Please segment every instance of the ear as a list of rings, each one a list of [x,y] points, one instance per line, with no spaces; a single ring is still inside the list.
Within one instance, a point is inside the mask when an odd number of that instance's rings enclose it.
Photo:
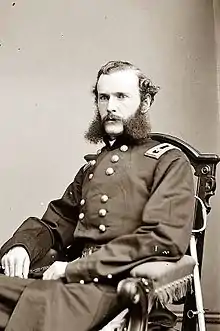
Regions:
[[[143,114],[148,112],[151,106],[151,99],[152,101],[150,94],[147,94],[147,95],[144,101],[143,102],[143,107],[141,111],[142,115]]]

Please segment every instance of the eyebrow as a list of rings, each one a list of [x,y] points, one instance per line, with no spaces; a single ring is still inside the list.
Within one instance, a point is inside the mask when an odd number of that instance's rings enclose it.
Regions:
[[[128,92],[116,91],[118,92],[114,92],[111,94],[116,95],[121,94],[128,95],[129,97],[130,93]],[[97,93],[102,96],[106,96],[110,94],[111,93],[103,92],[99,92],[101,93]]]
[[[118,94],[131,95],[127,92],[118,92],[120,91],[116,92],[113,94]]]

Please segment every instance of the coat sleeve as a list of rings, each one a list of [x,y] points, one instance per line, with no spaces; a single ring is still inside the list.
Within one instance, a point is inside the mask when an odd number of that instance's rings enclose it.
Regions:
[[[159,160],[155,171],[153,184],[150,198],[147,202],[143,210],[141,224],[133,233],[121,236],[114,239],[89,256],[69,263],[66,269],[66,277],[68,282],[77,282],[82,279],[86,282],[90,282],[95,278],[99,278],[108,277],[109,274],[115,276],[130,269],[136,265],[149,260],[178,260],[185,252],[188,246],[193,222],[194,196],[194,192],[192,171],[189,162],[181,152],[176,150],[167,152]]]
[[[55,200],[50,202],[46,211],[42,218],[30,217],[22,223],[20,227],[15,232],[11,238],[1,247],[0,254],[0,260],[7,251],[15,246],[23,246],[28,252],[32,263],[35,262],[43,257],[52,246],[59,250],[71,244],[73,240],[73,235],[78,219],[78,208],[81,197],[81,191],[83,176],[83,168],[81,168],[75,178],[73,183],[69,185],[61,199]]]

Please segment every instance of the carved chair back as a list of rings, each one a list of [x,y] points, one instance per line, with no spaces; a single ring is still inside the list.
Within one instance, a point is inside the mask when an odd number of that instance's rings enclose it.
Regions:
[[[200,199],[196,199],[195,200],[194,225],[194,229],[202,229],[204,224],[203,223],[204,218],[203,215],[203,211],[199,202],[199,200],[201,201],[205,207],[207,215],[211,212],[210,198],[215,194],[216,186],[216,169],[217,165],[220,160],[219,156],[215,154],[205,153],[201,153],[190,145],[184,141],[176,137],[170,135],[158,133],[151,133],[150,136],[153,139],[158,141],[162,143],[168,143],[173,145],[181,149],[185,153],[189,160],[193,169],[196,180],[195,181],[195,195]],[[188,311],[196,311],[195,295],[190,293],[187,297],[184,307],[183,321],[183,325],[182,330],[196,330],[196,318],[189,318]],[[197,231],[194,233],[196,241],[199,272],[201,276],[205,232],[205,229],[202,231]]]

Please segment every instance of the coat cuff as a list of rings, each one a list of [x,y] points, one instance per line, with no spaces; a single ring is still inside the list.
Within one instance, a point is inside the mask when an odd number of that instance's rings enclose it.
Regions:
[[[81,258],[74,261],[68,263],[67,268],[66,266],[65,276],[68,283],[74,283],[78,282],[82,283],[86,283],[90,282],[94,280],[92,276],[89,272],[88,264],[91,263],[85,258]]]
[[[0,259],[11,249],[16,246],[20,246],[24,247],[27,251],[30,257],[31,263],[33,263],[42,258],[52,246],[53,244],[53,239],[51,234],[47,227],[43,225],[43,222],[40,227],[32,228],[31,227],[29,231],[22,230],[15,232],[15,233],[12,238],[11,238],[1,247],[0,254]]]

